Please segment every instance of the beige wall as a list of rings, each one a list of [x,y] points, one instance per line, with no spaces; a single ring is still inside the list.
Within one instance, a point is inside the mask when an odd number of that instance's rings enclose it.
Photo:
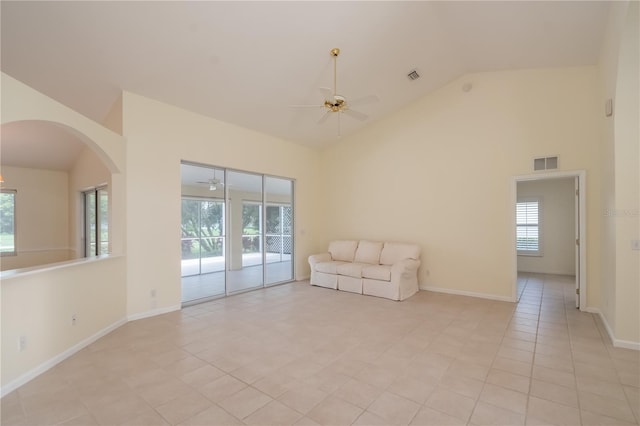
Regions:
[[[588,306],[599,304],[599,252],[600,176],[598,154],[600,123],[597,118],[601,108],[597,100],[595,67],[495,72],[469,75],[459,79],[390,116],[339,142],[322,154],[323,197],[322,201],[321,232],[323,247],[332,239],[343,238],[411,241],[422,245],[423,262],[419,272],[420,287],[506,299],[512,298],[516,267],[515,242],[515,202],[512,198],[510,185],[514,176],[532,173],[533,157],[556,155],[560,157],[560,171],[585,169],[589,183],[587,196],[588,224],[587,272],[589,279]],[[461,88],[466,81],[473,84],[472,90],[465,94]]]
[[[622,341],[635,342],[640,350],[640,251],[632,251],[631,246],[632,239],[640,239],[640,107],[639,103],[640,87],[640,68],[639,64],[640,48],[640,26],[639,22],[640,6],[639,2],[630,2],[622,34],[617,74],[614,115],[615,210],[609,214],[609,220],[615,221],[616,249],[615,267],[616,287],[616,307],[615,336]]]
[[[640,321],[638,305],[640,300],[640,265],[638,251],[631,251],[631,239],[639,238],[640,230],[639,200],[640,186],[638,171],[640,165],[638,119],[640,113],[638,105],[639,89],[638,80],[640,73],[638,65],[639,48],[638,43],[638,2],[617,2],[612,4],[598,68],[599,103],[602,109],[599,115],[603,129],[600,150],[601,167],[603,172],[602,211],[599,218],[602,224],[602,303],[598,307],[610,332],[619,344],[640,348]],[[607,118],[604,113],[604,105],[607,99],[613,99],[613,115]]]
[[[54,365],[54,360],[75,346],[118,323],[126,318],[125,302],[124,257],[114,257],[97,260],[88,260],[66,265],[59,265],[13,276],[3,277],[1,302],[2,314],[2,390],[4,394],[12,382],[18,385]],[[21,353],[18,349],[21,335],[26,337],[26,348]],[[76,325],[70,320],[75,313]]]
[[[157,310],[176,308],[180,305],[180,199],[181,193],[180,160],[292,178],[295,182],[296,240],[296,278],[303,278],[309,275],[307,256],[320,248],[314,236],[317,224],[317,211],[321,205],[316,203],[318,191],[317,154],[315,150],[209,118],[130,93],[123,94],[123,133],[127,140],[127,195],[128,313],[134,316]],[[150,290],[156,290],[156,298],[152,300]]]
[[[67,172],[59,171],[3,166],[2,171],[5,182],[2,189],[12,189],[17,190],[16,199],[16,214],[15,219],[17,256],[4,256],[0,258],[1,270],[24,268],[56,262],[65,261],[73,257],[69,241],[68,205],[69,193],[69,177]]]
[[[517,182],[517,194],[518,198],[536,197],[541,199],[541,237],[542,247],[541,256],[527,256],[521,255],[517,257],[518,271],[527,272],[569,275],[575,275],[576,270],[575,219],[575,178],[559,178]]]

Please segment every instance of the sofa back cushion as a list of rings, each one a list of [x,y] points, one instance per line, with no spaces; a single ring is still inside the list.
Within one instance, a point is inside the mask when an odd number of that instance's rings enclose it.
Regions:
[[[336,261],[353,262],[354,260],[356,249],[358,245],[358,242],[354,240],[338,240],[330,242],[328,251],[331,254],[332,260]]]
[[[355,262],[360,263],[365,263],[370,264],[377,265],[379,264],[380,256],[383,246],[383,242],[375,242],[371,241],[361,240],[358,245],[355,255]]]
[[[398,261],[405,259],[409,259],[420,260],[420,249],[419,245],[402,243],[385,242],[380,257],[380,264],[385,265],[392,265]]]

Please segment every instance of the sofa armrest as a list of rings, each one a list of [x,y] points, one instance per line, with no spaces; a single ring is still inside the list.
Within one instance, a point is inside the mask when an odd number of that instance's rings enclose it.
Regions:
[[[392,265],[391,270],[392,282],[395,276],[399,277],[403,275],[407,278],[411,277],[415,277],[417,275],[417,271],[421,263],[420,260],[410,259],[404,259],[397,262]]]
[[[315,269],[315,265],[318,263],[323,262],[328,262],[332,260],[330,253],[326,252],[327,253],[322,253],[309,256],[308,261],[311,267],[312,271]]]

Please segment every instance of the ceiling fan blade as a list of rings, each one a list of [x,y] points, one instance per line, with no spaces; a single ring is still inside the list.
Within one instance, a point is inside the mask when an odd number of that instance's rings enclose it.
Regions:
[[[289,105],[290,108],[319,108],[324,107],[324,105]]]
[[[333,90],[328,88],[322,87],[320,87],[319,90],[322,94],[325,100],[333,101],[334,99],[334,95]]]
[[[362,105],[376,103],[380,101],[379,97],[375,95],[369,95],[349,102],[350,105],[354,106],[358,105]]]
[[[368,116],[366,114],[356,111],[349,109],[345,109],[341,112],[343,112],[349,116],[358,120],[363,121],[367,120]]]
[[[337,137],[340,138],[341,138],[341,115],[342,110],[339,114],[338,112],[338,133]]]
[[[327,110],[323,115],[318,121],[317,124],[321,124],[325,122],[329,117],[331,115],[331,111]]]

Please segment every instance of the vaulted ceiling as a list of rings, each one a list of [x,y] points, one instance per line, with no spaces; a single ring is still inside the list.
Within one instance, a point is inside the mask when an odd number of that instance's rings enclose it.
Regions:
[[[468,73],[509,69],[595,65],[602,42],[609,6],[607,1],[413,2],[390,1],[386,2],[292,1],[280,2],[170,1],[42,2],[1,1],[1,70],[100,123],[123,89],[211,117],[309,146],[321,146],[337,141],[338,121],[334,115],[320,125],[324,98],[318,87],[333,87],[332,48],[339,47],[337,92],[350,100],[374,94],[381,101],[356,107],[369,117],[363,122],[344,115],[341,120],[341,134],[347,135]],[[406,75],[416,69],[422,78],[412,81]],[[315,108],[291,108],[300,105],[319,105]]]

